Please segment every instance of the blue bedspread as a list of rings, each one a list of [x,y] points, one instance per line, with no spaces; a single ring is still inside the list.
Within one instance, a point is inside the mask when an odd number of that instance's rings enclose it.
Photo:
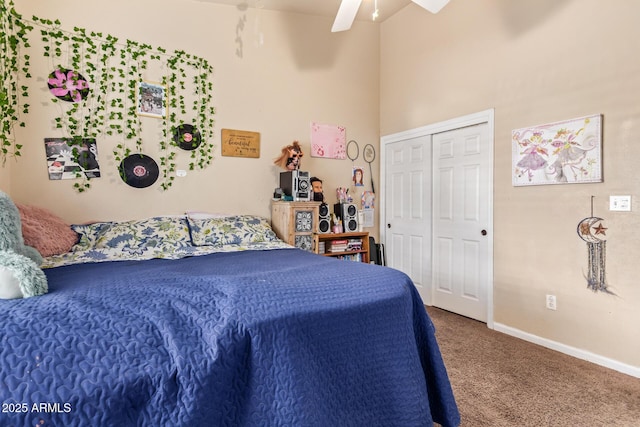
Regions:
[[[50,292],[44,296],[0,302],[2,317],[0,328],[0,426],[384,426],[433,426],[433,420],[445,426],[459,425],[459,415],[434,335],[434,328],[409,277],[391,268],[337,260],[294,249],[213,254],[176,260],[127,261],[71,265],[46,270]]]

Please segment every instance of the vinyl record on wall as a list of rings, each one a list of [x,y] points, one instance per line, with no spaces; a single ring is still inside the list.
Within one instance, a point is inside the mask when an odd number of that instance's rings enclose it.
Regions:
[[[186,150],[194,150],[200,145],[201,141],[201,135],[199,131],[193,125],[189,124],[181,124],[175,129],[174,134],[174,141],[181,149]]]
[[[59,99],[68,102],[79,102],[87,97],[89,93],[89,85],[87,81],[79,72],[60,67],[49,74],[47,82],[50,92]]]
[[[157,163],[149,156],[142,154],[133,154],[123,159],[119,166],[120,176],[125,183],[136,188],[144,188],[152,185],[158,179],[159,173],[159,169]]]

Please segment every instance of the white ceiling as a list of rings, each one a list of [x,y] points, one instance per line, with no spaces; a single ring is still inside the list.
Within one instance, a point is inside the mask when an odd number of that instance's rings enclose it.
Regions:
[[[258,8],[324,16],[331,17],[335,17],[340,6],[341,0],[197,0],[203,2],[233,5],[241,9],[250,8]],[[377,0],[377,4],[379,12],[379,16],[376,21],[381,22],[391,16],[404,7],[411,3],[411,0]],[[372,16],[375,0],[363,0],[355,19],[360,20],[372,20]]]

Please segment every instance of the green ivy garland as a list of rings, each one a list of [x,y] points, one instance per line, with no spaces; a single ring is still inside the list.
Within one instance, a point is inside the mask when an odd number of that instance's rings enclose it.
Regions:
[[[169,68],[172,72],[169,77],[170,115],[170,122],[175,124],[171,126],[169,135],[175,135],[179,127],[184,124],[184,120],[178,120],[178,113],[183,117],[187,116],[188,112],[183,94],[187,77],[183,64],[188,65],[193,72],[192,80],[195,91],[195,100],[192,106],[194,117],[192,125],[199,130],[202,140],[207,141],[213,138],[213,130],[215,109],[212,105],[212,90],[213,86],[209,78],[213,72],[212,66],[204,59],[193,56],[183,51],[177,51],[167,62]],[[191,161],[189,165],[189,170],[204,169],[213,161],[213,146],[209,144],[200,144],[196,149],[191,151]],[[172,145],[178,145],[178,141],[173,141]]]
[[[50,58],[52,70],[67,74],[67,79],[75,89],[67,94],[74,102],[59,95],[52,97],[52,102],[58,106],[60,113],[55,121],[56,128],[63,132],[65,141],[72,148],[75,159],[86,137],[95,139],[107,135],[121,139],[111,151],[117,164],[132,153],[143,152],[142,121],[137,111],[137,97],[138,85],[152,61],[170,71],[162,78],[162,83],[167,89],[170,115],[162,119],[159,128],[160,149],[161,187],[164,191],[170,188],[175,178],[178,143],[174,139],[176,129],[187,121],[197,127],[202,137],[201,144],[191,154],[190,170],[203,169],[213,161],[214,109],[212,105],[212,68],[206,60],[180,51],[169,54],[163,49],[129,40],[122,42],[116,37],[75,27],[72,32],[62,30],[60,21],[43,19],[34,16],[31,21],[39,27],[45,57]],[[0,40],[5,47],[0,54],[1,71],[4,78],[0,98],[3,114],[1,123],[5,131],[1,136],[3,159],[10,153],[19,157],[19,148],[4,127],[12,128],[17,120],[11,109],[5,109],[5,104],[14,108],[19,105],[17,78],[21,74],[29,78],[29,56],[21,55],[20,47],[29,47],[26,35],[34,27],[25,23],[12,8],[6,9],[2,0],[2,17],[1,22],[3,33],[10,35]],[[90,188],[89,178],[79,171],[76,175],[81,181],[74,184],[75,190],[82,192]],[[192,74],[192,117],[189,116],[185,94],[189,86],[187,79]],[[27,97],[27,86],[22,86],[22,96]],[[28,113],[28,104],[23,104],[23,112]],[[18,68],[18,60],[22,60],[22,69]]]
[[[8,6],[4,0],[0,3],[0,133],[0,157],[3,166],[8,157],[20,157],[22,145],[16,143],[14,126],[24,127],[25,123],[20,117],[29,113],[29,105],[20,101],[28,96],[28,87],[20,83],[20,76],[31,78],[29,71],[30,61],[29,55],[20,53],[22,49],[30,47],[27,35],[33,27],[23,21],[21,15],[15,11],[13,1],[9,1]]]

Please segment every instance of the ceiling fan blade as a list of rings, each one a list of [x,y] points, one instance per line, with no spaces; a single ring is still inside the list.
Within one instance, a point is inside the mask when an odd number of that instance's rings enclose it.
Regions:
[[[430,12],[435,14],[439,12],[442,8],[448,4],[449,0],[412,0],[412,1]]]
[[[333,32],[337,32],[344,31],[350,29],[360,6],[362,0],[342,0],[337,14],[331,30]]]

